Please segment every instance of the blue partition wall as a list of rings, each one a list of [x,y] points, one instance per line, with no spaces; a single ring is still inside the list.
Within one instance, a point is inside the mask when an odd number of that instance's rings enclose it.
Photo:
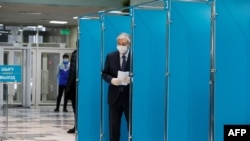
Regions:
[[[100,101],[101,101],[100,97],[101,89],[100,91],[101,73],[100,53],[101,41],[101,28],[99,20],[80,20],[79,24],[80,28],[79,39],[80,39],[79,44],[79,50],[78,76],[79,80],[78,87],[78,107],[77,111],[78,115],[78,134],[77,139],[80,141],[95,141],[99,140],[100,134]]]
[[[103,37],[104,44],[103,45],[103,60],[105,60],[106,55],[111,52],[117,50],[117,43],[116,39],[118,35],[122,32],[126,32],[130,34],[131,30],[131,20],[130,16],[124,15],[113,15],[108,13],[104,13],[103,24],[104,24]],[[108,85],[105,81],[103,89],[104,88],[103,93],[104,91],[103,102],[103,119],[104,123],[103,127],[104,137],[104,141],[109,141],[109,134],[108,109],[107,95],[108,93],[107,88],[108,90]],[[127,141],[128,139],[128,134],[126,121],[124,116],[123,116],[121,128],[121,140],[119,141]]]
[[[207,3],[176,2],[176,1],[172,3],[171,15],[170,44],[170,50],[169,67],[170,71],[169,82],[168,117],[168,141],[204,141],[208,140],[209,118],[209,85],[210,63],[210,7]]]
[[[249,0],[218,0],[216,6],[218,15],[216,19],[216,70],[215,103],[215,141],[223,141],[223,126],[226,124],[250,124],[250,59],[250,16],[249,12],[250,2]]]
[[[166,89],[165,84],[166,51],[166,38],[167,40],[166,33],[167,19],[165,10],[156,10],[136,9],[135,7],[134,14],[135,23],[134,34],[134,53],[133,51],[134,62],[133,66],[134,70],[133,86],[132,119],[132,127],[133,141],[163,141],[164,137],[164,101]]]

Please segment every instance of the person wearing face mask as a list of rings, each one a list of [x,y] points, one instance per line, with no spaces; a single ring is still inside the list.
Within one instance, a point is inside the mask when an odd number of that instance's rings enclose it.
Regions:
[[[57,112],[59,112],[61,99],[63,94],[64,92],[65,94],[65,91],[67,84],[69,73],[70,64],[69,61],[69,56],[66,54],[64,54],[63,57],[63,62],[58,65],[57,70],[57,75],[59,87],[58,88],[58,93],[56,107],[54,111]],[[64,93],[64,99],[63,112],[67,112],[67,103],[68,99],[65,95]]]
[[[122,33],[117,36],[117,51],[112,52],[107,55],[106,58],[104,68],[102,72],[102,76],[104,80],[108,83],[109,83],[108,92],[109,115],[109,125],[110,141],[119,141],[120,139],[120,130],[121,120],[123,113],[128,124],[129,120],[129,105],[130,85],[130,77],[127,77],[122,80],[117,78],[118,76],[118,71],[122,71],[125,72],[130,71],[130,54],[129,47],[130,49],[131,40],[129,34],[125,33]]]

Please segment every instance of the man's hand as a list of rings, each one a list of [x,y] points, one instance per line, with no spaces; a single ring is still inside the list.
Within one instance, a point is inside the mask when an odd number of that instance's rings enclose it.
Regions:
[[[112,78],[111,83],[112,84],[116,86],[118,86],[123,82],[117,78]]]
[[[124,83],[129,84],[130,84],[131,80],[130,82],[130,77],[126,77],[123,81]]]

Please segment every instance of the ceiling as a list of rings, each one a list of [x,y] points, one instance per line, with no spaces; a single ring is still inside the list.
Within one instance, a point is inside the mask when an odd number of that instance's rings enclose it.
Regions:
[[[68,27],[77,25],[77,20],[72,17],[84,15],[85,14],[99,12],[97,11],[111,9],[113,8],[109,7],[91,7],[85,8],[87,7],[66,6],[43,5],[18,4],[6,3],[0,3],[1,7],[0,8],[0,24],[8,25],[12,25],[25,26],[30,25],[35,26],[39,25],[48,26],[66,26]],[[65,25],[53,25],[49,23],[50,20],[68,21],[69,22]]]

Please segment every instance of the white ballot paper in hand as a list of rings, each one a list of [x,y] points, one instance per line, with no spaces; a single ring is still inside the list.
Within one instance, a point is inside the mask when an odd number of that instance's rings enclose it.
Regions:
[[[129,71],[123,72],[125,71],[118,71],[118,79],[121,80],[122,80],[121,86],[122,85],[128,85],[125,81],[124,83],[124,79],[128,77],[129,77]]]

